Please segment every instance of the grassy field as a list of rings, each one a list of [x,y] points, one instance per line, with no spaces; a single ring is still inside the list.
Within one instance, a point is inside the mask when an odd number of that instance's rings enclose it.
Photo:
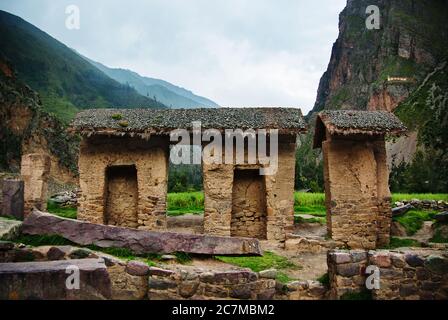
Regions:
[[[193,214],[199,214],[203,213],[204,207],[204,196],[203,192],[187,192],[183,193],[168,193],[167,206],[168,215],[172,216],[181,215],[188,213]],[[294,197],[294,210],[296,214],[307,214],[316,217],[319,222],[324,220],[319,218],[325,218],[326,214],[325,203],[325,197],[324,193],[311,193],[295,192]],[[448,201],[448,194],[392,194],[392,202],[414,199],[427,200],[441,200]],[[56,203],[48,202],[48,211],[67,218],[76,218],[76,208],[60,208]],[[418,217],[415,215],[416,220],[426,221],[428,217]],[[407,221],[399,221],[405,223]]]
[[[204,197],[203,192],[192,192],[188,193],[172,193],[168,194],[168,214],[177,215],[188,212],[193,213],[202,212],[203,210]],[[311,193],[295,192],[294,197],[294,209],[296,213],[305,213],[321,217],[325,217],[325,197],[324,193]],[[392,194],[392,202],[415,199],[424,200],[441,200],[448,201],[448,194]]]

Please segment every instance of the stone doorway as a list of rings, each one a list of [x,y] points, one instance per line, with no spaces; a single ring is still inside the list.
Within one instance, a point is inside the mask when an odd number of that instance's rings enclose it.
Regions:
[[[258,169],[236,169],[234,172],[234,177],[232,195],[231,235],[232,236],[248,237],[262,239],[266,239],[267,235],[266,198],[266,192],[264,176],[260,175]]]
[[[128,165],[124,166],[112,166],[107,168],[106,173],[106,191],[105,220],[105,224],[125,227],[136,228],[138,227],[138,217],[137,213],[138,201],[138,194],[137,171],[135,165]]]

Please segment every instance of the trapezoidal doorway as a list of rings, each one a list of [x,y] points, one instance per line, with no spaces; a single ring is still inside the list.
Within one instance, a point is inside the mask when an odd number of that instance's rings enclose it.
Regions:
[[[248,237],[262,239],[266,239],[267,228],[266,207],[266,198],[265,181],[264,176],[261,176],[258,169],[235,169],[234,176],[232,196],[231,236]]]
[[[106,173],[106,190],[105,220],[105,224],[110,225],[134,228],[138,226],[137,206],[138,204],[138,194],[137,171],[134,165],[124,166],[112,166],[107,168]]]

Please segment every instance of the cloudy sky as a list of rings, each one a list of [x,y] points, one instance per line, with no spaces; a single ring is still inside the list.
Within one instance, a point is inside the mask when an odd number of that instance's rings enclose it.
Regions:
[[[108,66],[130,69],[146,76],[163,79],[211,99],[224,106],[292,106],[301,107],[305,114],[314,104],[319,80],[329,61],[332,44],[338,36],[338,14],[344,7],[347,0],[124,0],[0,0],[0,8],[20,16],[82,54]],[[80,30],[70,30],[65,27],[67,16],[65,10],[68,5],[77,5],[80,10]]]

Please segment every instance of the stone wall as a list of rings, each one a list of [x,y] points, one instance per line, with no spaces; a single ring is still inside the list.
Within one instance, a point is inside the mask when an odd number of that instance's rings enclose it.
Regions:
[[[21,176],[24,182],[24,199],[25,203],[24,208],[24,214],[25,216],[31,212],[33,208],[46,211],[47,201],[48,178],[50,171],[50,157],[45,154],[32,153],[34,154],[23,154],[21,162]]]
[[[278,171],[274,174],[261,177],[264,183],[255,183],[253,178],[249,184],[256,189],[264,189],[266,205],[266,231],[264,236],[260,235],[264,218],[260,217],[258,225],[251,223],[252,227],[242,221],[243,216],[234,215],[233,224],[235,232],[240,233],[244,229],[248,231],[250,235],[256,235],[263,239],[284,241],[286,235],[292,228],[293,224],[294,186],[296,139],[296,135],[279,136],[278,163]],[[237,213],[235,209],[245,207],[244,220],[252,221],[251,211],[246,209],[254,206],[249,203],[262,203],[260,196],[256,201],[251,193],[249,197],[244,197],[239,194],[239,199],[234,199],[240,187],[234,187],[234,180],[235,172],[247,170],[258,170],[263,165],[225,164],[213,164],[203,163],[204,199],[204,233],[228,236],[232,235],[232,212]]]
[[[379,289],[371,289],[371,295],[374,300],[409,299],[414,300],[418,299],[427,300],[448,300],[448,255],[446,250],[422,249],[403,249],[401,250],[382,250],[374,251],[352,250],[331,250],[328,254],[328,261],[330,284],[331,290],[330,294],[332,298],[340,298],[349,293],[366,291],[366,268],[371,265],[378,267],[379,275]]]
[[[109,223],[114,225],[129,226],[150,230],[166,229],[166,204],[169,137],[152,137],[148,140],[137,138],[107,137],[107,143],[100,137],[84,138],[80,147],[79,167],[81,195],[79,200],[78,219],[100,224]],[[130,182],[123,177],[116,179],[107,179],[107,170],[115,166],[134,166],[136,170],[136,181]],[[110,203],[109,208],[113,208],[115,203],[120,203],[119,211],[124,215],[129,208],[133,212],[136,201],[136,219],[134,214],[126,213],[127,217],[119,217],[120,213],[115,209],[108,214],[113,218],[108,222],[106,218],[108,205],[107,201],[109,197]],[[112,194],[119,195],[125,189],[130,186],[129,183],[133,185],[134,191],[130,194],[126,191],[128,202],[121,199],[107,196]],[[137,196],[135,192],[135,183],[137,187]]]
[[[322,143],[324,158],[324,170],[327,216],[327,226],[329,235],[336,241],[344,242],[347,247],[355,248],[373,249],[381,245],[389,244],[389,237],[391,220],[390,195],[388,184],[388,175],[383,137],[375,141],[370,141],[363,139],[330,137]]]
[[[169,264],[153,268],[141,260],[124,261],[104,253],[71,246],[57,246],[23,247],[13,243],[0,241],[0,279],[5,281],[6,285],[0,288],[0,297],[9,298],[14,294],[17,299],[25,299],[30,297],[60,299],[66,298],[77,299],[160,300],[182,300],[186,299],[209,300],[235,299],[266,300],[276,299],[283,300],[312,300],[325,299],[329,290],[317,281],[293,281],[284,285],[276,280],[277,271],[272,269],[259,272],[233,267],[212,269],[187,265],[175,265]],[[70,265],[81,266],[81,281],[86,281],[75,295],[65,290],[65,280],[68,276],[64,268]],[[35,290],[21,279],[31,279],[33,285],[40,281],[39,290]],[[84,278],[86,272],[89,268],[99,276],[94,279]],[[47,278],[55,279],[52,283],[45,282]],[[55,272],[57,277],[52,278]]]

